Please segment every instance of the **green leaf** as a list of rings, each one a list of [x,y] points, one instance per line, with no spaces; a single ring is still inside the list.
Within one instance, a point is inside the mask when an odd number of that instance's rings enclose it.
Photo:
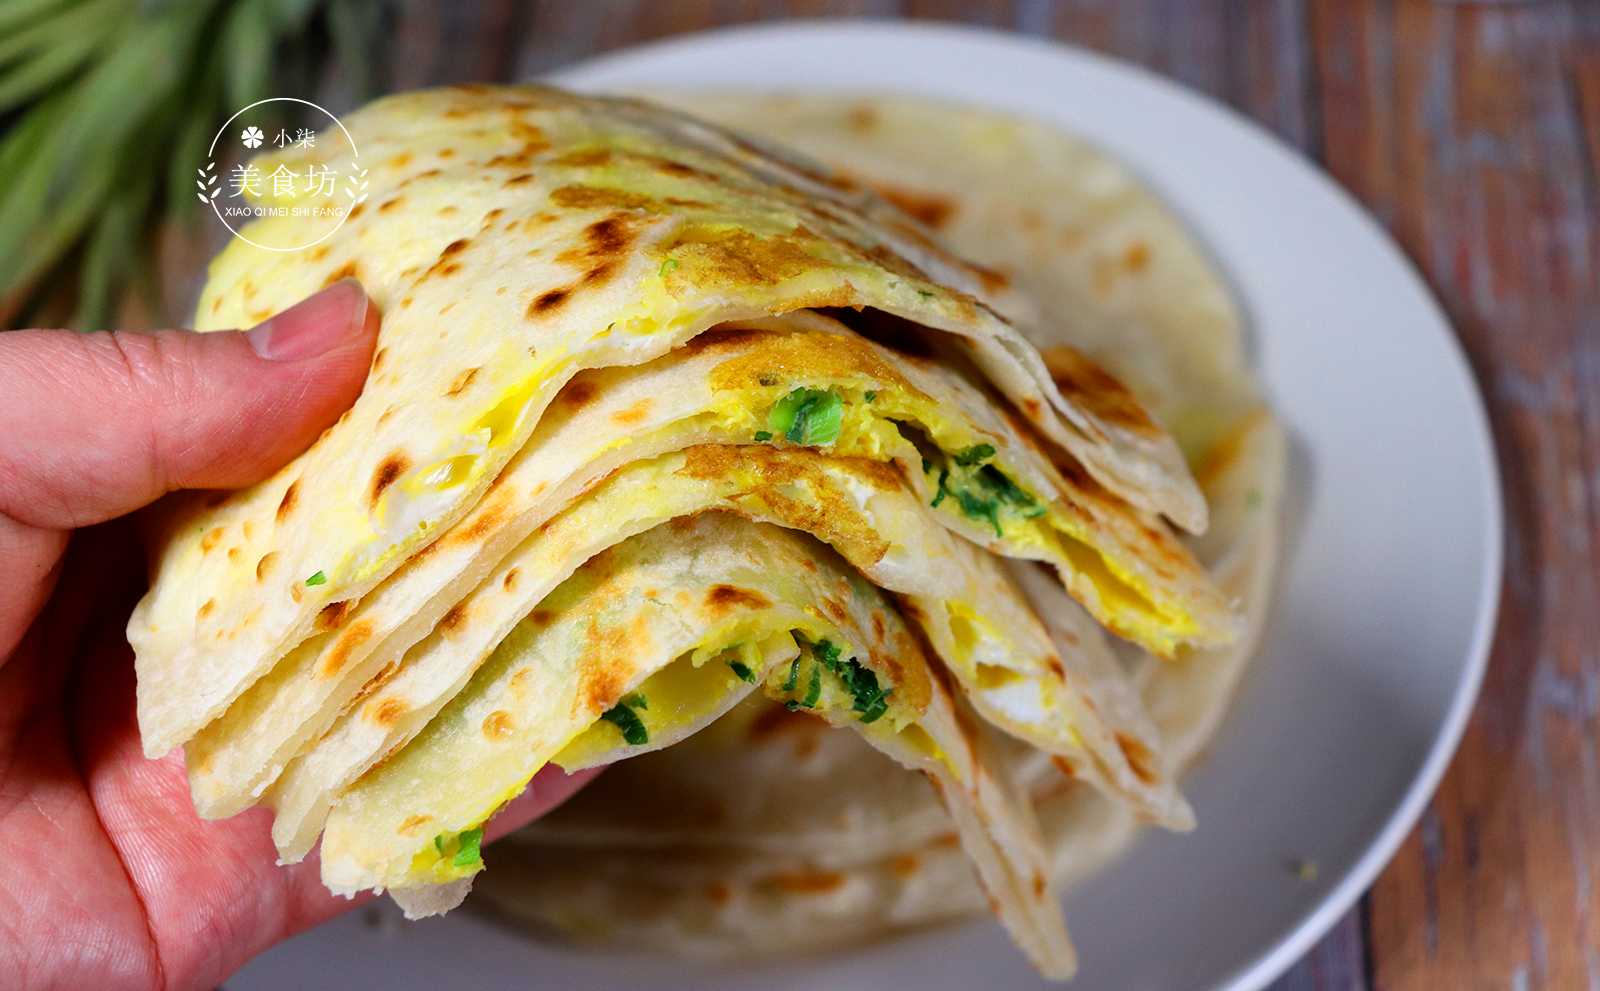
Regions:
[[[319,586],[324,584],[328,581],[323,570],[319,570],[305,580],[305,586]]]
[[[274,52],[273,13],[270,0],[238,0],[231,8],[218,43],[219,49],[226,54],[224,91],[231,113],[267,96]]]
[[[19,31],[26,25],[57,18],[65,13],[69,14],[77,9],[65,0],[7,0],[5,4],[0,4],[0,35],[10,36]]]

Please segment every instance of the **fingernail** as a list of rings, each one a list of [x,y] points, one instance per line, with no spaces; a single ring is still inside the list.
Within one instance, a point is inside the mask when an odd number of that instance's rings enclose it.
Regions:
[[[355,280],[345,279],[333,284],[248,331],[246,336],[253,350],[264,358],[276,361],[298,361],[326,353],[363,331],[368,303],[367,296]]]

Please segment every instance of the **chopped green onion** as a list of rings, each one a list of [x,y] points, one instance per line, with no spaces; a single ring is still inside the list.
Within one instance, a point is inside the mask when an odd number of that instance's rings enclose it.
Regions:
[[[742,662],[737,660],[727,662],[734,674],[742,680],[748,683],[754,683],[756,678],[752,670]]]
[[[305,580],[305,586],[319,586],[324,584],[328,581],[323,570],[319,570]]]
[[[820,699],[821,689],[821,678],[822,668],[821,664],[813,664],[812,672],[807,694],[801,704],[807,708],[813,708]]]
[[[866,402],[870,403],[874,402],[878,394],[876,391],[870,390],[865,392],[864,397]]]
[[[917,291],[920,297],[925,299],[932,298],[935,294],[931,291],[919,289]]]
[[[786,693],[794,691],[798,681],[800,658],[798,655],[792,660],[790,670],[787,678],[782,687],[782,691]]]
[[[659,271],[659,276],[664,278],[672,271],[678,268],[679,262],[675,259],[669,257],[662,262]]]
[[[437,834],[434,839],[434,844],[436,851],[442,854],[444,850],[444,838],[443,834]]]
[[[770,431],[762,430],[754,433],[754,440],[758,442],[766,442],[771,440],[773,435]]]
[[[965,466],[972,466],[980,463],[994,456],[996,449],[988,443],[980,443],[964,450],[955,455],[955,460],[958,465]]]
[[[935,507],[939,506],[949,493],[947,486],[948,477],[949,473],[947,469],[941,468],[938,481],[938,487],[936,495],[929,505]]]
[[[452,860],[453,865],[459,867],[469,866],[481,862],[481,843],[483,832],[482,827],[463,831],[459,836],[459,847]]]
[[[999,505],[996,500],[982,498],[963,488],[955,492],[963,514],[974,519],[987,519],[993,527],[997,537],[1004,535],[998,517]]]
[[[646,744],[649,738],[648,732],[642,721],[625,700],[603,713],[600,718],[617,726],[625,742],[634,746]]]
[[[633,708],[648,710],[649,707],[647,697],[641,692],[636,692],[623,696],[621,702]]]
[[[831,444],[837,439],[842,422],[843,403],[839,396],[831,390],[799,388],[792,391],[777,402],[769,412],[768,425],[773,432],[783,434],[790,442],[806,446]]]

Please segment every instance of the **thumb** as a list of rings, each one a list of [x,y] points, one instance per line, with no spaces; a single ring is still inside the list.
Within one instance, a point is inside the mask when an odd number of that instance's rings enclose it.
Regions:
[[[249,331],[199,334],[185,331],[77,333],[44,329],[0,334],[0,515],[42,529],[70,529],[124,514],[178,488],[238,487],[262,479],[307,446],[359,395],[369,364],[379,319],[358,284],[346,280],[321,291]]]

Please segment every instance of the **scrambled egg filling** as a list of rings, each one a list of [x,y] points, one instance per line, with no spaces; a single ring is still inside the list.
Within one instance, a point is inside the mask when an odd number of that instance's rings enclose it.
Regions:
[[[846,655],[831,637],[838,635],[819,623],[815,629],[770,631],[755,616],[748,622],[736,624],[652,674],[574,737],[550,761],[566,769],[588,767],[623,747],[647,746],[656,737],[674,737],[720,711],[732,693],[753,685],[792,711],[805,709],[853,718],[874,736],[897,737],[899,743],[930,759],[948,763],[946,756],[930,735],[917,724],[918,711],[896,700],[894,688],[885,677]],[[414,854],[407,874],[418,884],[439,884],[471,876],[484,868],[479,848],[485,821],[526,787],[525,781],[485,806],[487,810],[474,827],[456,834],[440,834]],[[783,654],[773,648],[775,637],[793,638],[788,662],[772,662]]]
[[[741,390],[717,411],[726,426],[736,434],[748,434],[754,442],[816,447],[840,456],[919,463],[932,509],[963,521],[962,530],[977,524],[1007,548],[1007,554],[1064,565],[1095,593],[1097,614],[1116,632],[1154,645],[1175,645],[1199,629],[1187,613],[1153,602],[1144,581],[1094,547],[1085,522],[1050,504],[1049,499],[1018,483],[994,446],[941,413],[936,405],[897,389],[878,391],[837,384],[828,388],[799,387],[772,397]]]

